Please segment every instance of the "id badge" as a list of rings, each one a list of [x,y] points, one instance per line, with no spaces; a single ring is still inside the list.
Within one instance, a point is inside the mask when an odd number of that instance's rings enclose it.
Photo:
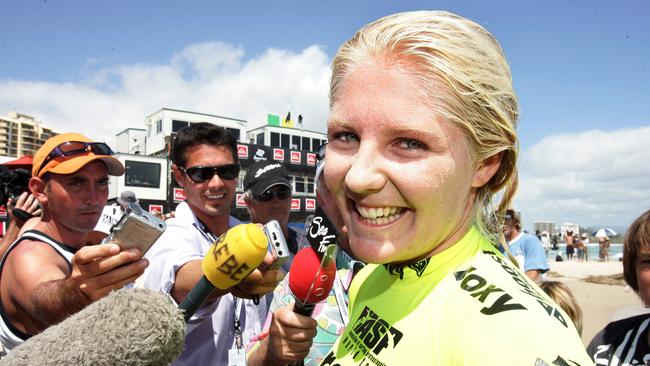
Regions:
[[[246,366],[246,354],[245,349],[239,349],[235,347],[228,351],[228,366]]]

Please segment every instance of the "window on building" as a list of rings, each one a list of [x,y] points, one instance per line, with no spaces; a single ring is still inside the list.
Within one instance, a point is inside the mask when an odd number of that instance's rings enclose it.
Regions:
[[[305,186],[304,177],[295,176],[297,177],[293,177],[294,181],[294,192],[297,193],[305,193]]]
[[[312,138],[312,144],[310,152],[311,151],[316,151],[316,150],[321,144],[321,140],[317,138]]]
[[[153,188],[160,188],[161,168],[161,164],[148,162],[125,160],[125,186]]]
[[[308,137],[302,137],[302,146],[301,144],[302,150],[304,150],[311,151],[310,144],[310,138]]]
[[[280,147],[280,135],[279,133],[271,132],[271,147]]]
[[[289,149],[290,147],[290,135],[286,134],[281,134],[281,147],[284,148]]]
[[[178,132],[180,129],[185,127],[189,125],[189,122],[185,121],[177,120],[172,120],[172,132]]]
[[[308,177],[307,180],[306,194],[307,193],[315,194],[316,192],[315,193],[314,179],[310,177]]]
[[[292,142],[292,144],[291,149],[296,150],[300,150],[301,148],[301,137],[299,136],[293,135],[291,136]]]
[[[256,144],[259,145],[264,145],[264,133],[258,133],[256,136]]]
[[[227,131],[230,132],[235,139],[235,140],[239,141],[240,135],[240,130],[235,128],[226,128]]]
[[[163,125],[162,120],[158,120],[156,123],[156,132],[157,134],[161,133],[163,128],[162,127]]]

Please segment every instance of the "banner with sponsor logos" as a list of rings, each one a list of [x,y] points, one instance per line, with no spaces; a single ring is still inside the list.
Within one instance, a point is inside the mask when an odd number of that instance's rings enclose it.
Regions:
[[[186,198],[186,196],[183,188],[180,188],[177,187],[173,188],[173,200],[176,202],[180,202],[185,200]]]

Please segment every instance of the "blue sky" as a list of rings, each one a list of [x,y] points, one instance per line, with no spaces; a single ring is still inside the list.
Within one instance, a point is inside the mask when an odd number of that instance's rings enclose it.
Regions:
[[[489,2],[433,1],[228,2],[224,1],[0,1],[2,20],[0,39],[0,111],[2,115],[14,110],[32,115],[58,130],[76,129],[107,141],[125,127],[142,127],[145,116],[164,106],[247,119],[253,128],[263,122],[265,113],[302,113],[310,129],[324,130],[328,64],[339,45],[362,25],[381,16],[400,11],[423,9],[444,9],[463,15],[485,26],[500,41],[511,64],[514,83],[521,105],[520,133],[522,152],[521,168],[523,185],[518,202],[528,222],[539,219],[597,224],[625,225],[650,206],[650,196],[640,188],[650,185],[650,175],[626,170],[647,165],[648,149],[642,142],[650,125],[650,30],[646,24],[650,9],[649,1],[493,1]],[[591,192],[578,200],[572,192]],[[90,129],[88,118],[103,127]],[[596,200],[616,209],[593,205]],[[614,199],[601,199],[604,194],[615,195]],[[256,81],[243,82],[254,74]],[[620,159],[630,160],[621,167]],[[610,184],[619,190],[608,191]],[[642,151],[631,151],[637,145]]]

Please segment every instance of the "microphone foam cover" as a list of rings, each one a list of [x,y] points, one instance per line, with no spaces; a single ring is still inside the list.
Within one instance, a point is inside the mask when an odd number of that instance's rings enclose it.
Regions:
[[[310,247],[305,247],[296,254],[289,272],[289,287],[296,300],[305,303],[317,303],[326,299],[332,287],[335,278],[336,268],[335,261],[330,261],[330,265],[320,269],[321,261],[315,250]]]
[[[74,315],[36,335],[14,349],[4,358],[0,359],[0,365],[26,366],[31,365],[94,365],[98,366],[119,365],[167,365],[177,358],[184,348],[185,324],[182,313],[167,296],[147,289],[120,289],[93,303]]]
[[[256,268],[261,264],[267,251],[267,238],[261,226],[257,224],[249,223],[251,224],[241,224],[229,229],[226,233],[219,237],[206,254],[201,264],[202,271],[204,275],[213,286],[220,289],[227,289],[238,284],[252,272]]]

